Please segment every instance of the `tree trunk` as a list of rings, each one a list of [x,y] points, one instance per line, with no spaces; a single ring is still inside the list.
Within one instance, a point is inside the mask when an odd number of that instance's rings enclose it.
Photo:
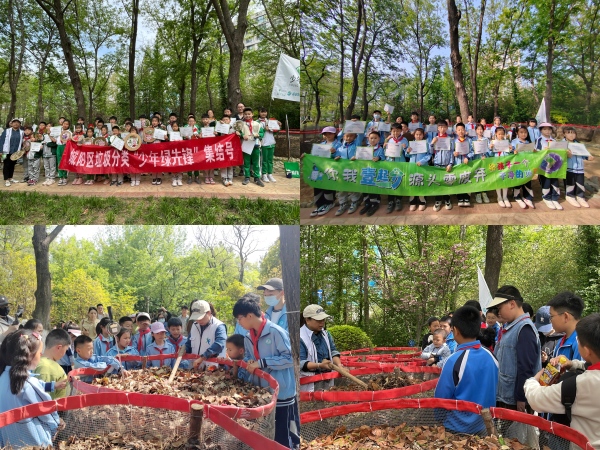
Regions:
[[[339,21],[340,27],[339,36],[340,52],[341,58],[340,58],[339,81],[339,91],[338,98],[340,115],[339,117],[342,124],[345,118],[344,113],[344,72],[345,56],[344,33],[343,34],[344,22],[343,3],[341,0],[339,3],[340,8],[338,12],[339,16]]]
[[[503,256],[503,225],[492,225],[487,227],[486,242],[486,255],[484,277],[491,293],[492,297],[498,289],[499,279]]]
[[[50,322],[50,314],[52,303],[51,278],[49,263],[49,247],[52,242],[64,227],[64,225],[60,225],[55,227],[49,235],[45,225],[35,225],[34,228],[32,241],[36,263],[36,271],[37,287],[35,292],[36,304],[32,316],[42,322],[45,329],[51,329]]]
[[[179,117],[184,117],[185,103],[185,79],[181,84],[179,91],[180,104],[179,107]]]
[[[221,100],[221,111],[228,107],[226,99],[226,87],[224,67],[223,58],[223,48],[220,35],[219,38],[219,92]]]
[[[214,52],[211,52],[211,56],[206,77],[206,87],[209,103],[209,109],[213,111],[214,114],[214,107],[213,94],[212,94],[210,77],[211,75],[214,57]],[[217,113],[215,116],[218,117]]]
[[[366,17],[363,0],[358,0],[358,4],[357,6],[358,12],[354,38],[352,46],[351,68],[352,76],[352,85],[350,94],[350,98],[345,115],[346,119],[349,120],[354,110],[359,87],[359,74],[364,54],[366,34],[367,30]],[[361,31],[364,25],[364,32],[361,37]],[[365,76],[365,83],[367,81]]]
[[[139,0],[133,0],[132,13],[132,25],[130,37],[129,54],[128,81],[129,79],[129,114],[132,120],[133,120],[137,117],[135,105],[136,107],[135,70],[136,47],[139,6]]]
[[[37,122],[45,120],[44,119],[43,91],[44,73],[45,73],[46,63],[47,60],[45,56],[40,62],[38,80],[39,80],[38,87],[37,102],[37,106],[36,111],[37,109],[36,117]]]
[[[300,226],[280,226],[280,254],[282,269],[282,278],[285,290],[285,298],[287,306],[287,310],[293,312],[288,317],[288,327],[297,384],[297,391],[299,392],[299,375],[300,321]]]
[[[198,85],[197,66],[197,62],[199,54],[199,48],[204,36],[204,31],[209,10],[210,10],[210,4],[206,6],[206,9],[202,11],[202,16],[199,24],[197,23],[196,16],[196,0],[192,0],[190,7],[190,21],[192,32],[192,41],[193,51],[190,69],[191,78],[190,111],[195,114]],[[212,51],[209,66],[209,70],[206,79],[206,84],[210,102],[210,109],[213,109],[212,96],[210,89],[210,74],[212,66],[214,54]]]
[[[459,105],[461,117],[466,118],[469,113],[469,108],[468,103],[462,70],[462,59],[460,54],[459,39],[459,22],[461,17],[461,13],[457,8],[455,0],[447,0],[448,10],[448,16],[450,31],[451,63],[452,63],[453,75],[456,95]]]
[[[369,322],[369,310],[370,308],[368,295],[369,287],[369,269],[368,262],[369,258],[368,253],[368,244],[366,234],[366,226],[362,226],[362,239],[363,261],[363,328],[365,331],[368,330]]]
[[[21,74],[25,48],[25,39],[23,19],[23,7],[21,2],[17,2],[16,8],[14,6],[13,0],[9,0],[8,5],[8,12],[10,28],[10,56],[8,69],[10,94],[11,98],[8,115],[7,122],[16,116],[17,91],[18,83]],[[15,25],[13,13],[15,9],[17,10],[18,25]],[[20,35],[19,42],[16,40],[17,29],[20,29]],[[17,56],[17,46],[19,47]]]

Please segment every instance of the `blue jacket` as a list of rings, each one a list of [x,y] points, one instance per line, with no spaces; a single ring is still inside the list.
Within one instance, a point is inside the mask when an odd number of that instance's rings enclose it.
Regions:
[[[8,154],[13,154],[20,150],[21,143],[24,132],[21,130],[17,130],[16,133],[13,129],[9,145],[9,150]],[[0,154],[2,154],[4,147],[8,130],[9,129],[5,129],[0,136]]]
[[[527,129],[529,134],[529,138],[531,142],[536,142],[537,140],[541,135],[540,130],[536,127],[528,127]]]
[[[287,305],[288,304],[284,303],[281,314],[276,324],[285,330],[289,333],[288,325],[287,310]],[[269,306],[266,311],[265,315],[267,319],[271,320],[272,315],[274,308],[273,306]],[[246,333],[239,333],[244,336],[248,332],[242,328]]]
[[[126,355],[139,356],[138,350],[130,346],[129,346],[123,350],[118,350],[116,345],[110,348],[106,356],[113,357],[113,358],[119,354],[122,355]],[[122,361],[122,367],[126,370],[138,369],[141,368],[141,362],[131,361]]]
[[[406,149],[409,145],[409,141],[404,137],[402,137],[399,142],[401,146],[406,146],[401,148],[401,152],[399,157],[386,157],[386,161],[393,162],[406,162],[406,159],[408,155],[406,153]],[[393,139],[394,138],[390,138],[387,143]],[[385,151],[384,149],[384,153],[385,155]]]
[[[131,346],[137,350],[141,356],[146,356],[146,350],[148,346],[152,343],[152,337],[151,333],[146,333],[148,334],[143,335],[143,339],[141,348],[139,350],[138,347],[138,343],[140,339],[141,334],[140,336],[139,330],[135,335],[132,336]]]
[[[90,359],[86,360],[82,359],[79,355],[75,355],[75,369],[84,368],[91,368],[96,370],[101,371],[109,367],[108,373],[118,373],[121,368],[119,361],[112,357],[108,356],[100,356],[93,355]],[[81,376],[81,380],[87,383],[91,383],[94,377],[90,375],[91,376]]]
[[[260,358],[258,361],[260,369],[268,373],[276,379],[279,384],[279,391],[278,402],[281,400],[288,400],[296,395],[296,381],[294,371],[294,366],[289,337],[287,331],[266,319],[267,322],[258,339],[258,349]],[[256,360],[254,353],[254,348],[249,333],[244,338],[245,350],[244,360],[247,362],[251,360]],[[249,375],[249,381],[256,385],[263,387],[268,387],[267,383],[263,380],[255,375]]]
[[[562,339],[558,343],[554,349],[553,357],[557,357],[561,355],[565,356],[570,360],[583,360],[583,359],[578,349],[577,333],[575,330],[568,339],[566,339],[563,343]]]
[[[406,152],[406,156],[410,158],[409,162],[415,164],[420,162],[422,166],[427,164],[431,158],[431,150],[430,146],[429,141],[426,143],[427,149],[427,153],[417,154],[410,153]],[[410,144],[409,142],[408,148],[410,148]]]
[[[340,352],[336,348],[334,341],[331,335],[327,330],[324,330],[318,334],[313,332],[311,336],[311,339],[316,349],[318,362],[320,362],[324,359],[329,359],[329,354],[327,344],[324,339],[327,338],[329,342],[329,347],[331,350],[331,357],[340,356]],[[304,367],[308,361],[308,349],[302,340],[300,340],[300,370],[308,371]]]
[[[489,157],[493,157],[492,153],[489,149],[489,143],[490,143],[488,138],[484,137],[481,138],[481,141],[486,141],[487,152],[483,154],[476,154],[475,152],[475,148],[472,142],[479,141],[479,137],[475,137],[471,139],[474,155],[472,160],[474,161],[478,160],[482,158],[482,156]]]
[[[450,350],[453,354],[456,350],[457,346],[457,344],[454,338],[453,332],[451,331],[446,338],[446,344],[450,349]]]
[[[460,344],[455,353],[448,358],[442,370],[435,392],[435,398],[455,400],[462,400],[477,403],[485,409],[496,405],[496,393],[498,384],[499,370],[498,362],[491,352],[477,341]],[[481,416],[476,414],[443,410],[436,410],[436,416],[440,419],[444,418],[444,427],[459,433],[474,434],[485,431],[485,425]]]
[[[382,131],[379,131],[380,139],[379,143],[382,144],[384,143],[385,137],[386,132]],[[370,127],[374,125],[375,121],[376,120],[371,120],[366,126],[365,131],[367,131],[371,128]],[[384,121],[380,119],[379,122],[380,123],[385,123]],[[363,134],[363,141],[365,136]],[[363,142],[362,140],[358,142]]]
[[[385,153],[385,148],[380,144],[374,148],[373,155],[374,157],[378,157],[379,159],[379,161],[385,161],[386,158]]]
[[[574,155],[570,158],[567,158],[567,171],[575,173],[584,173],[584,160],[588,160],[588,156],[580,156]],[[575,140],[573,142],[577,143],[580,141]],[[566,139],[562,140],[566,142]]]
[[[175,349],[176,354],[180,348],[178,347],[185,346],[187,350],[187,345],[188,337],[181,335],[182,340],[180,341],[178,345],[177,343],[168,333],[167,336],[167,341],[173,345]],[[193,362],[192,360],[188,360],[182,359],[179,366],[182,369],[191,369],[192,367]]]
[[[175,354],[175,347],[166,339],[164,345],[159,347],[156,342],[150,344],[147,349],[147,356],[151,356],[163,354]],[[148,365],[152,367],[170,366],[172,368],[175,362],[175,359],[165,359],[162,363],[158,360],[148,361]]]
[[[94,350],[94,354],[98,356],[106,356],[109,350],[114,344],[111,338],[106,339],[103,335],[98,335],[94,340],[93,346]]]
[[[463,164],[464,157],[465,158],[466,158],[470,161],[472,161],[474,157],[474,151],[471,139],[470,140],[467,136],[465,139],[469,147],[469,153],[466,155],[460,155],[456,157],[454,157],[454,166],[458,165]],[[453,141],[454,141],[454,147],[456,150],[456,142],[458,142],[458,137],[455,137]]]
[[[52,446],[52,439],[57,430],[60,420],[57,413],[53,413],[23,420],[0,428],[0,447],[9,446],[16,448],[35,446]],[[9,372],[11,367],[7,365],[0,377],[0,413],[32,404],[51,400],[50,396],[44,392],[44,383],[31,374],[26,381],[22,390],[15,396],[10,391],[10,379]]]
[[[449,165],[454,165],[454,158],[453,154],[454,150],[454,140],[449,136],[444,136],[450,138],[450,144],[451,150],[445,150],[441,151],[435,150],[435,144],[432,144],[434,149],[434,159],[433,161],[435,166],[441,166],[445,167]],[[439,137],[439,135],[435,137]]]
[[[356,148],[358,145],[358,139],[355,140],[349,144],[345,142],[338,147],[333,155],[334,158],[340,157],[343,159],[350,159],[355,156],[356,152]]]

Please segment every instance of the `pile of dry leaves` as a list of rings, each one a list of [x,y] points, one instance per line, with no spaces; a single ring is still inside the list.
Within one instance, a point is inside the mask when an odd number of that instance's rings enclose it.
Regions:
[[[171,384],[167,383],[171,370],[168,366],[128,372],[131,375],[125,378],[115,375],[94,380],[94,384],[117,390],[138,393],[167,395],[180,398],[199,400],[206,404],[227,405],[250,408],[258,407],[268,404],[272,399],[273,395],[265,388],[261,388],[236,378],[232,379],[227,371],[222,370],[199,372],[178,370],[175,378]]]
[[[300,450],[335,450],[390,449],[433,450],[442,449],[473,450],[533,450],[529,447],[521,444],[516,440],[504,439],[502,444],[497,436],[481,437],[470,435],[459,435],[449,432],[442,426],[433,427],[423,426],[407,427],[404,423],[396,427],[386,426],[372,426],[364,425],[356,429],[349,431],[343,426],[339,428],[331,435],[320,437],[310,442],[302,442]]]
[[[422,380],[417,380],[410,374],[403,374],[399,376],[392,373],[388,373],[386,374],[381,374],[369,377],[369,379],[363,379],[368,386],[368,391],[375,391],[399,388],[413,385],[422,382]],[[345,385],[333,386],[329,391],[363,391],[363,388],[353,383],[349,383]]]

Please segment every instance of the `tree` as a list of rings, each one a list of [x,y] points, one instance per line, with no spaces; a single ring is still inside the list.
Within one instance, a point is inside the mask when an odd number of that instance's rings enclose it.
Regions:
[[[472,38],[471,31],[472,27],[469,12],[472,7],[471,0],[464,0],[466,19],[466,23],[467,37],[466,41],[471,87],[471,112],[476,123],[478,120],[478,114],[477,110],[478,106],[478,88],[477,83],[478,65],[482,39],[484,19],[486,4],[486,0],[481,0],[480,5],[480,12],[477,29],[477,36],[475,40],[475,48],[473,53],[471,45]],[[465,116],[462,120],[466,120]]]
[[[37,287],[35,292],[36,304],[32,316],[42,322],[45,329],[51,329],[50,324],[50,315],[52,304],[52,300],[51,277],[49,259],[49,251],[50,245],[62,230],[64,225],[56,226],[49,234],[45,225],[34,225],[32,241],[35,255]]]
[[[198,86],[198,80],[197,65],[201,43],[206,36],[207,22],[211,8],[211,2],[204,2],[198,5],[196,3],[197,0],[188,0],[190,9],[190,29],[192,37],[192,52],[190,72],[191,78],[190,111],[196,113],[196,101]],[[211,55],[210,66],[212,64],[214,52],[211,50]],[[210,71],[207,77],[207,81],[210,77]],[[181,117],[183,117],[183,112],[180,111]],[[210,106],[212,110],[212,98]]]
[[[457,8],[455,0],[447,0],[448,10],[448,19],[450,31],[450,43],[451,53],[450,57],[452,65],[454,82],[456,95],[460,108],[461,115],[464,121],[469,113],[468,101],[464,84],[464,80],[462,68],[462,58],[460,54],[459,35],[459,24],[461,17],[461,11]]]
[[[259,231],[251,226],[235,225],[231,228],[232,235],[224,233],[223,236],[223,241],[229,245],[238,255],[240,265],[239,268],[239,282],[243,284],[245,268],[249,257],[254,253],[260,250],[259,248],[260,242],[254,238],[255,234]]]
[[[132,5],[130,17],[131,21],[131,26],[129,36],[128,61],[128,71],[129,93],[129,115],[132,119],[136,117],[136,99],[135,76],[136,47],[138,27],[139,7],[139,0],[132,0]],[[128,12],[129,14],[129,8],[124,8]]]
[[[498,287],[503,257],[503,226],[498,225],[487,226],[486,239],[486,248],[485,269],[484,278],[492,295],[497,291]]]

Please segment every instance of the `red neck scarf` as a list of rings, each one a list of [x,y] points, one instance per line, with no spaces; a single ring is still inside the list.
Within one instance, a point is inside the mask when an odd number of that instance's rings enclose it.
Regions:
[[[143,346],[145,349],[144,340],[144,336],[150,333],[151,332],[150,328],[149,328],[144,331],[139,330],[139,335],[138,343],[137,348],[138,346],[138,352],[140,352]]]
[[[157,345],[155,348],[159,353],[161,355],[163,355],[164,350],[163,348],[159,348]]]
[[[590,370],[600,370],[600,362],[595,364],[594,364],[587,368],[588,372]]]
[[[258,347],[258,344],[259,338],[267,322],[267,321],[264,317],[264,313],[261,317],[262,321],[262,323],[258,331],[258,333],[253,327],[250,331],[250,335],[253,345],[254,351],[254,355],[256,360],[259,360],[260,358]]]
[[[176,352],[178,352],[180,344],[181,343],[183,339],[183,335],[180,335],[178,339],[176,340],[174,340],[170,335],[169,338],[170,342],[175,346],[176,350]]]
[[[447,137],[448,137],[447,133],[443,133],[445,134],[438,134],[438,137],[442,138]]]
[[[252,134],[253,131],[252,126],[252,122],[254,121],[250,120],[244,120],[244,122],[246,122],[249,128],[249,130]]]
[[[402,139],[402,135],[397,139],[393,137],[392,138],[392,139],[397,145]]]
[[[106,349],[107,353],[110,348],[110,339],[105,340],[104,336],[101,334],[100,333],[99,337],[101,341],[105,343],[105,344]]]

